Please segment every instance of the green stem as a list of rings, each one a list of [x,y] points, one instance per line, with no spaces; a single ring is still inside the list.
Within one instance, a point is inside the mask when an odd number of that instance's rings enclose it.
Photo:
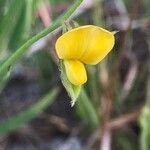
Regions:
[[[50,33],[54,30],[60,26],[61,26],[62,23],[70,17],[81,3],[84,0],[76,0],[74,4],[72,5],[68,11],[67,11],[55,21],[50,25],[51,26],[47,28],[42,31],[30,39],[25,43],[18,49],[17,48],[16,52],[11,55],[0,67],[0,74],[1,74],[8,69],[10,65],[14,64],[17,60],[23,56],[23,55],[31,45],[43,37]]]

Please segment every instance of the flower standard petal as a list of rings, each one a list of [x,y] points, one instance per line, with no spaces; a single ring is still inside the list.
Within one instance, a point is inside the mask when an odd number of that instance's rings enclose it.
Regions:
[[[86,43],[84,43],[84,48],[87,50],[85,50],[83,55],[80,57],[80,61],[84,62],[85,64],[89,64],[94,65],[100,62],[111,50],[113,48],[115,39],[114,40],[114,35],[113,33],[106,30],[102,28],[95,26],[90,26],[92,27],[88,30],[87,39]]]
[[[56,51],[60,59],[76,59],[82,61],[83,63],[90,64],[96,64],[100,62],[110,51],[113,48],[114,44],[114,34],[102,28],[95,26],[91,25],[87,25],[85,26],[79,27],[71,30],[61,36],[56,42]]]
[[[80,58],[83,54],[85,51],[87,47],[87,41],[88,41],[87,37],[88,37],[91,26],[92,25],[85,25],[87,26],[82,26],[71,30],[67,32],[57,39],[55,47],[59,58],[62,59],[76,59],[76,60]]]
[[[77,60],[65,60],[63,61],[64,63],[65,69],[68,80],[74,85],[80,85],[84,84],[87,80],[87,76],[86,71],[84,65],[84,64]]]

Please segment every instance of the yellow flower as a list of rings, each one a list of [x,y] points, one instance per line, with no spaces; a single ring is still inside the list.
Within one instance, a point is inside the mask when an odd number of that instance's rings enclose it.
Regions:
[[[67,77],[70,82],[75,85],[80,85],[84,84],[87,80],[87,77],[85,68],[84,64],[87,64],[94,65],[98,63],[110,52],[114,45],[114,34],[102,28],[92,25],[86,25],[71,30],[67,32],[57,39],[55,47],[56,47],[56,51],[60,59],[64,60],[64,64],[66,72]]]

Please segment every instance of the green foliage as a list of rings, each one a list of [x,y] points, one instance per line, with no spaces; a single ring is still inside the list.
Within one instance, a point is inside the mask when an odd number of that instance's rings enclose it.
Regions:
[[[8,120],[5,121],[0,123],[0,135],[9,133],[11,131],[19,127],[24,123],[25,123],[33,118],[38,115],[41,111],[47,107],[52,104],[56,97],[58,93],[58,88],[55,88],[53,89],[47,94],[36,103],[32,105],[26,110],[18,114],[18,115],[8,119]]]
[[[141,134],[141,140],[140,138],[141,146],[141,150],[149,150],[150,148],[150,108],[149,106],[145,106],[142,112],[142,115],[140,117]]]
[[[12,0],[7,3],[7,9],[1,20],[0,25],[0,40],[1,42],[0,47],[1,57],[3,57],[4,61],[3,60],[0,64],[0,83],[1,89],[3,88],[9,77],[10,73],[10,67],[23,56],[30,46],[36,42],[40,39],[53,31],[63,24],[62,23],[68,19],[80,4],[83,0],[76,0],[74,4],[72,5],[68,11],[67,11],[55,21],[51,24],[51,26],[38,33],[38,34],[27,40],[19,49],[15,50],[14,49],[24,42],[29,36],[31,30],[32,18],[32,9],[34,8],[35,2],[34,0]],[[33,118],[40,112],[50,104],[52,103],[56,96],[59,90],[54,88],[53,90],[35,104],[25,111],[24,111],[13,117],[5,121],[0,123],[0,134],[6,134],[15,129],[19,127],[19,126]],[[2,56],[2,52],[6,53],[6,57],[7,55],[6,50],[10,41],[10,44],[10,48],[14,50],[14,53],[12,50],[12,55],[6,59],[5,59],[3,54]],[[0,3],[2,4],[1,0]]]
[[[66,0],[49,0],[51,4],[55,5],[60,3],[67,2],[69,1]]]
[[[92,129],[93,129],[97,128],[100,124],[98,113],[95,109],[95,108],[88,96],[84,88],[82,88],[81,93],[78,99],[77,104],[77,113],[80,117],[81,118],[85,121],[86,125],[87,123],[89,127],[90,125]]]
[[[24,0],[20,1],[21,0],[11,0],[9,4],[8,2],[7,8],[8,7],[4,15],[1,19],[0,28],[0,42],[1,40],[0,49],[0,50],[1,55],[3,50],[4,52],[7,48],[8,43],[12,34],[19,17],[21,13],[22,8],[24,4]]]
[[[147,100],[145,106],[142,111],[141,115],[139,119],[141,130],[141,134],[140,139],[141,149],[144,150],[149,150],[150,148],[150,77],[149,77],[147,85]]]
[[[120,78],[122,71],[119,70],[123,59],[127,55],[128,58],[128,47],[130,50],[135,39],[131,39],[131,34],[133,33],[127,34],[130,32],[137,26],[136,31],[140,28],[145,30],[148,23],[149,9],[149,0],[136,1],[140,4],[137,9],[135,3],[135,16],[137,15],[136,20],[131,20],[131,25],[133,22],[133,27],[128,31],[123,31],[123,37],[121,32],[116,34],[116,46],[114,49],[105,60],[105,66],[102,61],[98,66],[87,66],[88,81],[83,88],[71,85],[66,77],[65,70],[62,65],[60,66],[62,79],[64,85],[69,94],[75,102],[77,100],[75,107],[77,113],[80,120],[86,127],[90,132],[102,126],[102,122],[101,121],[104,114],[99,113],[103,111],[101,104],[101,99],[106,98],[103,103],[106,103],[106,110],[109,105],[107,102],[107,98],[113,99],[112,106],[112,113],[110,117],[112,120],[123,114],[133,111],[136,108],[142,107],[142,112],[139,118],[139,124],[133,121],[133,124],[127,125],[112,132],[112,140],[113,146],[115,145],[116,150],[125,149],[136,150],[140,146],[141,150],[150,150],[150,113],[149,96],[147,96],[147,102],[145,103],[144,93],[148,78],[148,66],[144,61],[140,62],[137,62],[137,73],[132,86],[126,98],[122,100],[122,91],[126,78],[121,82]],[[28,66],[36,67],[38,81],[42,84],[42,90],[51,87],[55,87],[54,83],[59,81],[56,74],[58,66],[50,52],[54,50],[55,38],[53,35],[50,44],[48,39],[47,42],[47,48],[46,46],[36,53],[32,54],[29,59],[21,59],[32,45],[33,44],[43,37],[49,34],[62,25],[72,14],[83,0],[76,0],[72,7],[65,13],[56,20],[47,28],[39,32],[43,26],[42,22],[37,15],[42,6],[49,3],[52,9],[59,8],[65,4],[67,6],[73,1],[63,0],[0,0],[0,19],[1,17],[0,26],[0,94],[2,93],[11,77],[11,72],[13,69],[13,65],[20,59],[21,64],[25,62]],[[58,94],[58,88],[52,88],[52,90],[37,102],[17,115],[0,122],[0,135],[6,134],[18,128],[23,124],[26,123],[35,117],[46,108],[52,104]],[[88,9],[76,18],[80,24],[92,24],[102,26],[104,26],[114,19],[108,12],[103,12],[103,8],[101,4],[102,0],[93,0],[95,6],[88,10]],[[110,9],[119,7],[120,2],[127,8],[127,13],[132,12],[131,7],[132,9],[133,2],[129,0],[122,0],[124,1],[113,1],[113,5]],[[122,63],[125,71],[124,79],[130,69],[126,63]],[[118,11],[117,11],[116,20],[123,15]],[[137,54],[143,55],[143,46]],[[54,18],[60,13],[52,13],[52,18]],[[103,76],[107,81],[105,86],[105,82],[100,78]],[[116,2],[118,7],[114,7]],[[136,40],[143,39],[138,37]],[[150,91],[148,87],[147,94]],[[145,44],[141,42],[141,46]],[[120,44],[120,39],[123,40]],[[139,127],[134,128],[134,125]],[[131,13],[126,16],[129,17]],[[34,36],[37,31],[38,33]],[[128,45],[123,45],[125,43]]]
[[[20,59],[31,45],[43,37],[50,33],[56,29],[60,26],[61,26],[64,21],[67,20],[80,4],[83,1],[81,0],[77,0],[71,8],[65,13],[54,22],[51,25],[51,26],[45,29],[30,39],[26,42],[18,49],[0,66],[0,75],[5,71],[7,70],[9,66],[14,64],[18,59]]]
[[[53,77],[55,77],[54,72],[57,67],[55,63],[53,62],[52,57],[49,52],[42,50],[44,51],[40,51],[34,55],[33,55],[31,59],[33,60],[35,64],[33,64],[34,66],[32,67],[34,67],[36,63],[36,65],[39,71],[40,77],[39,77],[42,82],[46,82],[50,80],[53,80]]]
[[[31,32],[31,28],[33,16],[33,5],[34,0],[26,0],[24,5],[20,12],[20,15],[16,25],[14,29],[13,33],[11,37],[9,48],[11,50],[15,50],[17,46],[18,47],[20,44],[24,44],[22,43],[26,41],[24,40],[27,40]]]

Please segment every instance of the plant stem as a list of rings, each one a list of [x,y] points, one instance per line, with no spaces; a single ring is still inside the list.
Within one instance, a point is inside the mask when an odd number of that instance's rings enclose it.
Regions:
[[[61,26],[62,23],[70,17],[81,3],[84,0],[76,0],[74,4],[70,7],[71,8],[67,10],[69,11],[67,11],[55,21],[47,28],[42,31],[30,39],[26,42],[9,57],[0,67],[0,75],[9,68],[9,66],[14,64],[18,59],[22,57],[29,47],[34,43],[43,37],[50,33],[54,30],[60,26]]]

